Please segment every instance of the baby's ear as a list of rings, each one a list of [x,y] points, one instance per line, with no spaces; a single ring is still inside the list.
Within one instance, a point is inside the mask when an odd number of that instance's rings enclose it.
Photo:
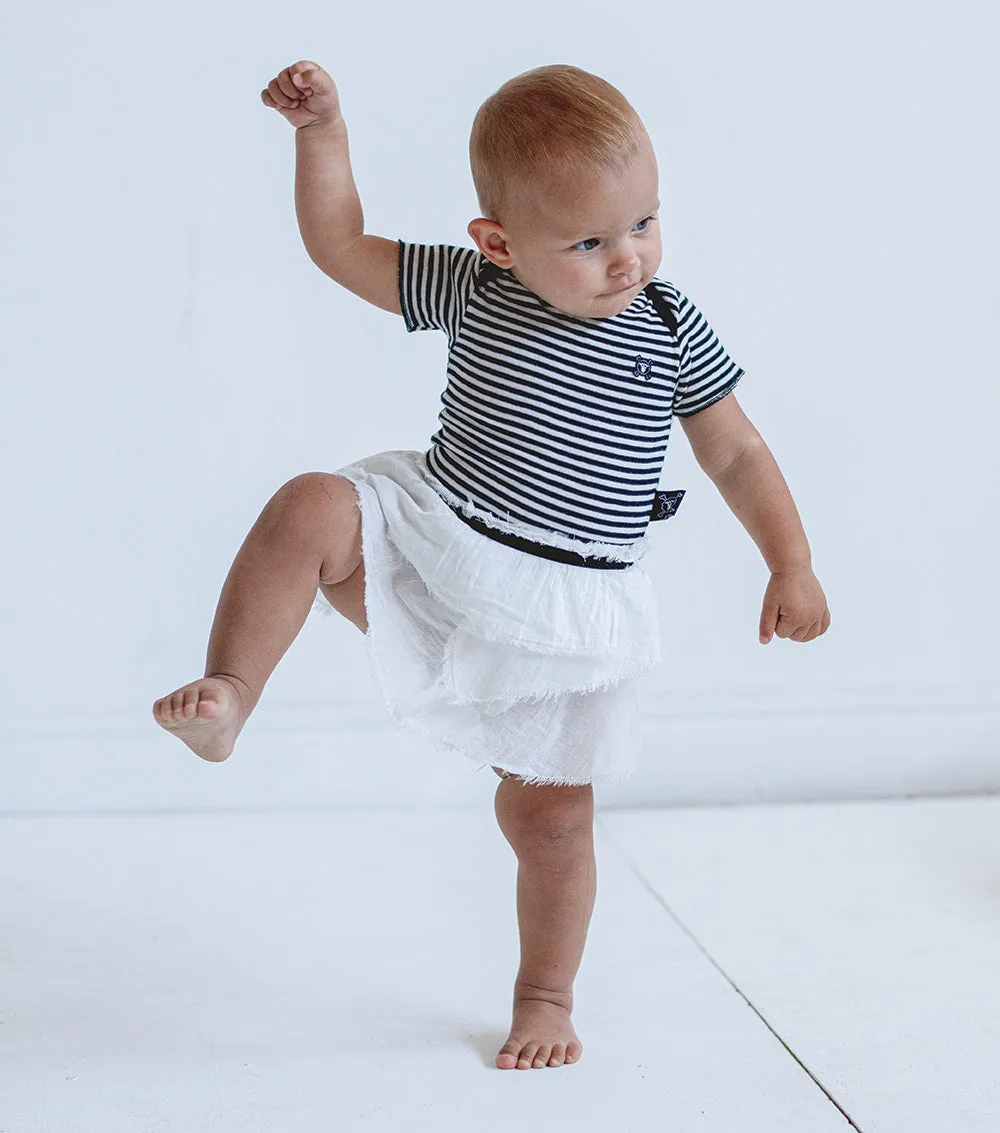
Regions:
[[[486,218],[477,218],[469,223],[467,231],[483,255],[503,270],[509,268],[513,262],[508,246],[506,233],[500,223]]]

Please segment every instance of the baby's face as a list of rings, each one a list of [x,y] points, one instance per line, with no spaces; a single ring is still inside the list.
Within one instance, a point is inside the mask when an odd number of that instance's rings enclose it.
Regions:
[[[508,269],[527,288],[561,311],[584,318],[609,318],[627,309],[658,268],[663,254],[657,214],[659,206],[657,166],[651,144],[646,137],[643,145],[620,176],[596,169],[576,176],[555,176],[538,185],[525,186],[503,225],[488,221],[473,221],[468,229],[482,251],[497,265]]]

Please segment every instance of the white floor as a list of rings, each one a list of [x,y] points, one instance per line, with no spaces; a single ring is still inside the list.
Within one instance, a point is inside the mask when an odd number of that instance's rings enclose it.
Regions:
[[[500,1072],[491,1063],[505,1033],[516,947],[512,857],[487,810],[370,813],[317,811],[18,816],[0,817],[0,1133],[229,1133],[377,1130],[488,1133],[499,1130],[700,1133],[997,1133],[1000,1122],[1000,798],[604,813],[599,818],[599,897],[578,987],[576,1021],[586,1049],[581,1063],[557,1070]]]

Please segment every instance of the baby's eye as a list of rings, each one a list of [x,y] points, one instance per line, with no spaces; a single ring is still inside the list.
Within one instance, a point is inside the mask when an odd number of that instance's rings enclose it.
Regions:
[[[600,241],[596,238],[589,238],[579,242],[574,246],[574,250],[588,251],[592,250]],[[590,247],[585,247],[585,245],[590,245]]]
[[[635,228],[640,231],[646,231],[653,221],[655,217],[649,216],[638,222]]]

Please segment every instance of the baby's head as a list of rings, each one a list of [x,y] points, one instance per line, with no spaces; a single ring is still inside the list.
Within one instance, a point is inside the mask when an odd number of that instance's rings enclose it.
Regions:
[[[512,272],[523,285],[556,308],[579,317],[608,318],[625,310],[658,269],[662,252],[657,215],[659,206],[657,165],[650,140],[638,115],[618,90],[600,78],[573,66],[540,66],[510,80],[486,100],[474,119],[470,143],[472,174],[483,216],[469,223],[468,232],[487,259]]]

